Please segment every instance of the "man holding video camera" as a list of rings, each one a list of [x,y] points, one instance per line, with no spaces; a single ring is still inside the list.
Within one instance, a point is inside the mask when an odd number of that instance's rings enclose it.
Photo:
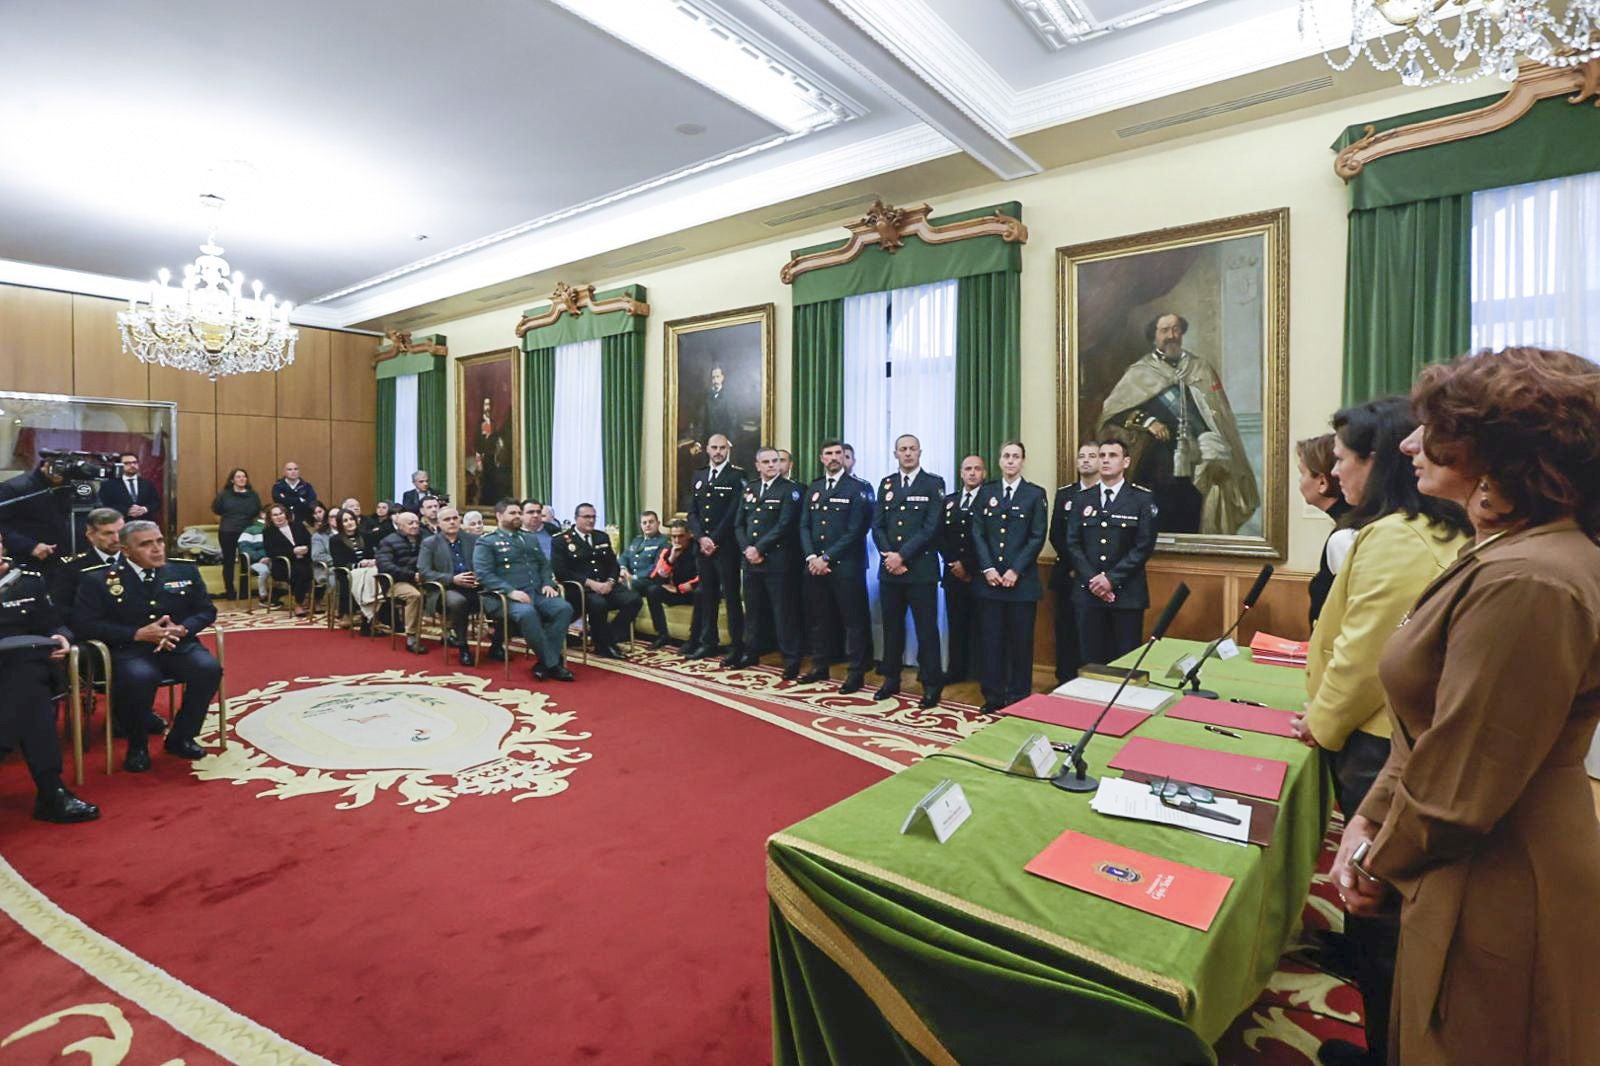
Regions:
[[[71,503],[69,491],[63,488],[75,464],[71,457],[45,453],[34,470],[0,483],[0,531],[10,552],[20,560],[26,560],[42,570],[53,570],[60,558],[73,552],[69,520]]]

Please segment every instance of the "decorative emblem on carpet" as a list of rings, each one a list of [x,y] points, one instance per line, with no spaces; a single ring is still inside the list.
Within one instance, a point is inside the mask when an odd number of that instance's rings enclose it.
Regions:
[[[386,792],[419,814],[443,810],[459,797],[510,794],[513,802],[564,792],[575,766],[592,757],[577,747],[560,743],[586,740],[591,734],[569,730],[575,712],[556,710],[547,693],[514,688],[492,689],[490,679],[467,674],[435,675],[397,670],[273,682],[229,700],[237,722],[229,749],[194,763],[199,779],[266,784],[259,799],[338,795],[337,809],[348,810],[368,805]]]

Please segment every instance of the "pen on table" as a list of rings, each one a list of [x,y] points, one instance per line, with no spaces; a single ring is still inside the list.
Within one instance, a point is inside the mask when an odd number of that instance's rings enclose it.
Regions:
[[[1230,698],[1229,702],[1237,704],[1259,707],[1267,706],[1263,703],[1256,701],[1236,697]]]
[[[1209,724],[1205,724],[1203,728],[1208,731],[1236,739],[1241,739],[1240,734],[1221,727]]]

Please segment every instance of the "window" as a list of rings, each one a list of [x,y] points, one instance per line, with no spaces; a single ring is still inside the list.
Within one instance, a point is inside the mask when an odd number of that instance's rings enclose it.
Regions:
[[[602,409],[602,341],[596,339],[563,345],[555,349],[552,443],[551,501],[546,501],[561,522],[570,523],[577,505],[588,502],[595,507],[597,528],[605,528],[604,489],[604,452],[600,445],[599,414]]]
[[[395,432],[394,441],[393,494],[391,500],[400,501],[406,492],[412,488],[411,475],[418,469],[420,448],[418,407],[420,382],[418,374],[407,374],[395,378]]]

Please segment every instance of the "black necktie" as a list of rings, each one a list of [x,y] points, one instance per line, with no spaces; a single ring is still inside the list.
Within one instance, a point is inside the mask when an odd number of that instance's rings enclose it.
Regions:
[[[1004,493],[1004,501],[1008,504],[1012,501],[1013,486],[1007,486]]]
[[[835,483],[834,478],[831,477],[826,480],[826,492],[831,494],[834,488]]]
[[[969,511],[972,501],[972,495],[970,491],[962,497],[961,509],[964,511]]]
[[[903,489],[909,489],[911,485],[911,477],[908,475],[903,475]]]
[[[1103,509],[1107,510],[1111,507],[1114,497],[1113,489],[1105,488],[1104,492]]]
[[[127,489],[130,499],[130,500],[135,499],[137,494],[136,485],[136,479],[130,478],[126,480]]]

